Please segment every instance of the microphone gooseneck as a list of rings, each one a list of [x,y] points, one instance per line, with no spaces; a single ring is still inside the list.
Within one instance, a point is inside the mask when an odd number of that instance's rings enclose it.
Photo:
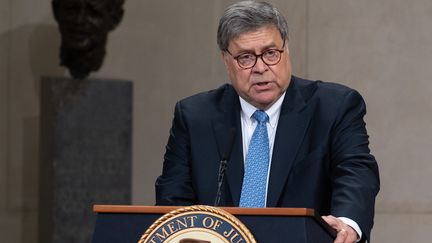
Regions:
[[[231,154],[233,145],[234,144],[235,130],[237,130],[233,127],[231,127],[229,132],[228,139],[228,143],[227,143],[223,153],[222,156],[219,166],[218,177],[218,185],[214,206],[219,206],[222,193],[222,187],[225,174],[227,168],[228,160]]]

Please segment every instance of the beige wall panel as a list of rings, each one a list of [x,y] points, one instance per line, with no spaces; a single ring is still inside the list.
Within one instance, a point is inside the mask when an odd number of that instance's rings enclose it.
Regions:
[[[37,242],[37,235],[38,237],[37,228],[37,211],[23,211],[11,210],[8,212],[0,212],[0,232],[1,242],[15,243]]]
[[[173,114],[175,102],[179,99],[197,92],[217,87],[226,81],[218,49],[215,40],[217,24],[214,16],[218,14],[222,4],[217,1],[166,1],[153,0],[149,1],[126,1],[124,18],[118,29],[111,33],[104,66],[95,76],[134,80],[133,158],[133,203],[154,204],[154,181],[161,171],[164,151]]]
[[[432,21],[432,2],[425,0],[415,0],[408,2],[402,0],[358,1],[354,0],[344,1],[321,1],[315,0],[310,2],[309,51],[308,74],[310,78],[317,78],[344,83],[359,90],[365,97],[369,112],[366,118],[371,139],[371,147],[379,162],[382,182],[382,186],[377,205],[378,211],[393,212],[411,212],[429,210],[432,206],[432,190],[430,190],[432,169],[430,154],[432,135],[432,98],[431,100],[432,87],[430,72],[432,60],[432,33],[429,28]]]
[[[280,0],[271,2],[275,5],[285,17],[288,23],[289,31],[289,45],[290,55],[293,67],[293,74],[301,77],[305,77],[306,73],[307,52],[307,28],[308,6],[307,1],[293,1]]]
[[[37,205],[39,152],[39,81],[41,75],[58,75],[64,72],[58,67],[58,34],[53,20],[49,3],[32,5],[25,1],[14,1],[11,7],[10,48],[10,63],[9,70],[10,74],[9,93],[9,155],[8,204],[13,208],[22,208],[36,210]]]
[[[6,183],[2,184],[7,186],[6,195],[1,197],[7,204],[7,211],[2,219],[0,231],[7,231],[8,242],[22,242],[34,240],[37,236],[37,218],[39,150],[39,81],[41,75],[57,75],[64,72],[58,67],[58,34],[51,16],[51,9],[49,1],[38,4],[31,4],[27,1],[10,1],[7,36],[8,40],[7,57],[7,100],[3,103],[6,107],[7,130],[6,143],[7,154],[5,174],[7,175]],[[3,41],[3,34],[0,40]],[[2,81],[0,85],[5,85]]]
[[[8,68],[9,58],[9,40],[10,34],[9,30],[10,20],[10,1],[1,1],[0,4],[0,236],[2,236],[2,240],[9,242],[18,242],[20,231],[20,219],[15,215],[8,212],[7,201],[7,188],[8,182],[7,178],[8,172],[8,102],[8,94],[9,80],[8,76],[9,72]]]
[[[0,4],[0,199],[0,213],[5,210],[7,198],[6,196],[7,188],[7,164],[8,144],[7,140],[8,136],[8,126],[7,128],[8,120],[7,114],[8,104],[8,76],[9,44],[9,1],[1,1]],[[0,236],[2,228],[0,225]]]
[[[17,221],[17,217],[11,217],[7,211],[7,178],[8,146],[8,116],[7,118],[8,110],[8,78],[9,40],[9,20],[10,6],[9,1],[1,1],[0,4],[0,236],[2,236],[2,241],[11,242],[17,242],[19,226],[15,222]]]
[[[376,214],[375,224],[376,224],[372,232],[372,242],[381,243],[386,243],[390,242],[395,243],[420,242],[430,242],[430,233],[432,229],[432,216],[429,214],[418,214]]]
[[[0,232],[1,242],[21,243],[22,241],[21,242],[22,237],[21,236],[22,232],[21,223],[21,213],[13,212],[4,212],[0,211]],[[34,242],[34,239],[31,240]]]

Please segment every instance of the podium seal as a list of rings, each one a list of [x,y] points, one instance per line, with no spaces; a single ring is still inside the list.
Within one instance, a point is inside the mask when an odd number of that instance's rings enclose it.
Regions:
[[[175,210],[164,215],[155,221],[145,232],[137,243],[225,243],[256,243],[255,239],[247,228],[235,217],[229,213],[219,208],[208,206],[190,206]]]

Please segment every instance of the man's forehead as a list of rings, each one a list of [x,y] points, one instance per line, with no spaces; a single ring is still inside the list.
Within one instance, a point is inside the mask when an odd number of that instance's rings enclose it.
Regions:
[[[233,38],[229,41],[229,48],[242,49],[248,50],[249,49],[258,49],[272,47],[276,46],[280,46],[283,42],[281,35],[278,29],[274,26],[265,26],[253,30],[242,33],[237,36]]]

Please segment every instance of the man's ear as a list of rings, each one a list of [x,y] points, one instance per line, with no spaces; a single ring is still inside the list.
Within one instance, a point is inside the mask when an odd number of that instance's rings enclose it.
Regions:
[[[284,49],[287,51],[288,55],[290,54],[289,49],[289,45],[288,40],[286,40]]]

